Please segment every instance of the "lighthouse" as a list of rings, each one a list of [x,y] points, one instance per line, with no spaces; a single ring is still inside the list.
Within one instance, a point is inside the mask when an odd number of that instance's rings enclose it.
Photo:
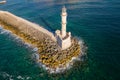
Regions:
[[[71,45],[71,32],[66,33],[68,32],[66,32],[67,27],[66,29],[67,21],[67,8],[66,10],[65,6],[63,6],[61,16],[61,32],[60,30],[56,30],[55,34],[56,40],[58,44],[61,48],[63,50],[64,50],[70,47]]]
[[[62,26],[61,30],[62,32],[62,37],[64,38],[66,35],[66,30],[67,18],[67,14],[65,6],[62,8],[61,19],[62,17],[62,24],[61,22]]]

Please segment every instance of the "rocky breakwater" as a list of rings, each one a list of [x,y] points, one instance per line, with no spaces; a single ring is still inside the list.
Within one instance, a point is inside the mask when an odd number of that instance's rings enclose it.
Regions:
[[[73,38],[72,39],[72,46],[69,48],[65,50],[61,50],[61,48],[57,45],[56,40],[53,34],[54,33],[52,33],[38,25],[30,22],[26,20],[12,14],[8,12],[4,11],[0,11],[0,25],[5,29],[9,30],[14,34],[15,34],[20,37],[23,41],[27,42],[38,48],[38,51],[39,59],[37,59],[37,63],[38,61],[44,68],[50,72],[60,72],[59,70],[63,71],[64,70],[66,69],[72,60],[74,58],[82,55],[81,52],[81,48],[80,44],[79,44],[77,39]]]

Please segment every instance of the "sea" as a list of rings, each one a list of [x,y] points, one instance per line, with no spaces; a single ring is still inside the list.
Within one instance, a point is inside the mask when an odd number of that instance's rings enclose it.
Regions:
[[[36,48],[33,47],[29,44],[24,42],[14,35],[9,31],[5,30],[1,27],[0,28],[0,80],[120,80],[120,0],[7,0],[7,4],[0,4],[0,10],[8,11],[16,15],[28,20],[32,22],[40,25],[52,32],[53,32],[58,29],[61,29],[61,10],[62,6],[66,6],[68,14],[67,23],[67,31],[70,31],[72,34],[72,36],[76,37],[82,40],[87,48],[85,52],[87,56],[87,57],[84,62],[77,61],[70,69],[65,71],[66,72],[55,74],[51,74],[46,71],[42,68],[38,66],[34,60],[34,55],[32,55],[36,53]]]

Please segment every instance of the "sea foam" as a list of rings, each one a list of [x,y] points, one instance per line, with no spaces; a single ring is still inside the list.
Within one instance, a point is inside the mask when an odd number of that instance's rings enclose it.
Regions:
[[[81,57],[86,55],[86,52],[87,48],[84,44],[84,41],[80,38],[76,38],[80,41],[77,43],[79,43],[81,51],[79,56],[78,57],[74,57],[64,66],[56,68],[57,69],[50,68],[38,61],[39,59],[40,54],[39,56],[39,54],[35,53],[36,60],[38,65],[40,66],[38,67],[42,67],[45,71],[46,69],[49,73],[53,74],[54,73],[61,73],[65,71],[66,70],[68,70],[72,68],[73,64],[77,61],[84,61],[84,58]],[[82,55],[81,56],[81,54],[82,54]]]

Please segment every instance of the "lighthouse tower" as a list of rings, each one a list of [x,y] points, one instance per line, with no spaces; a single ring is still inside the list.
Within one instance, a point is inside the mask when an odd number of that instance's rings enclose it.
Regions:
[[[66,35],[66,28],[67,20],[66,22],[67,18],[67,14],[65,6],[62,8],[62,14],[61,15],[62,21],[61,25],[62,23],[62,29],[61,27],[62,35],[63,39]]]
[[[62,28],[61,26],[61,32],[60,30],[56,30],[55,34],[56,32],[56,38],[58,45],[62,48],[60,49],[64,50],[70,47],[71,45],[71,32],[68,32],[67,34],[66,30],[67,18],[67,14],[65,6],[63,6],[61,16],[62,19],[60,20],[62,21],[61,24]]]

